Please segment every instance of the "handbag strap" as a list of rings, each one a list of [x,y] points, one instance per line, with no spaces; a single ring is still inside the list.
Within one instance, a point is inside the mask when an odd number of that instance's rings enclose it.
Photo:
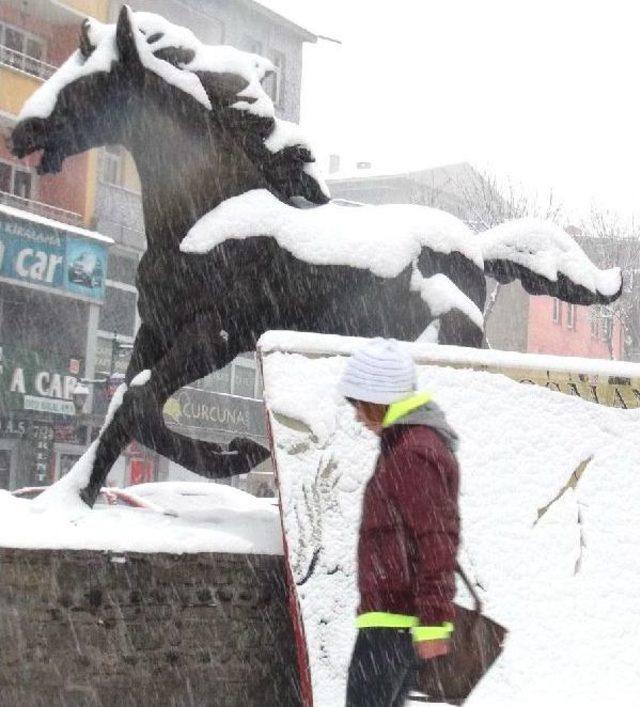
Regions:
[[[471,595],[474,601],[475,605],[475,610],[479,615],[482,611],[482,602],[473,585],[460,565],[459,562],[456,562],[455,570],[459,576],[460,576]]]

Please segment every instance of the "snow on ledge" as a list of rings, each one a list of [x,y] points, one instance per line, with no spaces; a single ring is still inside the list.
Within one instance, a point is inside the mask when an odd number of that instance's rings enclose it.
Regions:
[[[0,213],[4,213],[8,216],[31,222],[40,224],[57,230],[66,232],[109,245],[114,243],[113,239],[94,231],[62,222],[20,209],[0,204]]]
[[[259,499],[238,489],[216,483],[158,482],[131,487],[125,491],[143,500],[148,507],[142,508],[98,503],[92,511],[86,507],[68,506],[63,502],[47,505],[46,510],[35,500],[18,498],[0,489],[0,510],[3,520],[0,530],[0,546],[29,549],[67,549],[141,552],[192,553],[202,552],[282,555],[282,537],[279,513],[275,499]]]
[[[524,353],[505,351],[452,346],[429,343],[402,342],[419,365],[437,364],[475,367],[482,366],[564,372],[568,373],[577,372],[587,375],[632,378],[640,378],[640,364],[630,362]],[[300,353],[315,356],[349,356],[369,341],[365,338],[330,335],[302,332],[271,330],[262,335],[258,342],[258,349],[262,355],[274,352]]]
[[[458,559],[478,587],[486,613],[510,630],[503,653],[465,704],[475,707],[502,707],[508,705],[636,705],[640,691],[640,674],[634,662],[640,648],[640,605],[637,601],[637,549],[640,545],[640,527],[635,510],[640,490],[636,449],[640,444],[640,410],[625,410],[596,404],[577,396],[564,395],[479,370],[428,364],[445,359],[549,366],[554,358],[411,344],[405,346],[423,365],[418,367],[418,389],[431,391],[460,437],[462,548]],[[314,705],[328,707],[343,704],[347,667],[356,633],[353,620],[358,602],[355,562],[362,493],[375,464],[379,441],[357,422],[352,409],[336,391],[347,355],[364,340],[269,331],[260,342],[265,391],[278,476],[289,566],[299,584],[294,588],[306,638]],[[639,365],[580,360],[580,372],[591,365],[596,372],[639,374]],[[459,581],[457,601],[467,607],[471,599]],[[574,368],[576,360],[559,359],[561,364]]]

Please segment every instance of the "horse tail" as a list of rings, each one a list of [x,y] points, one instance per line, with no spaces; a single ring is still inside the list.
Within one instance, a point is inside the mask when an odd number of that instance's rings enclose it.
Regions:
[[[620,268],[600,269],[594,264],[576,241],[560,227],[551,222],[537,219],[519,219],[499,225],[478,235],[484,262],[484,273],[504,285],[518,279],[528,294],[550,296],[572,304],[582,305],[609,304],[621,295],[623,284]]]

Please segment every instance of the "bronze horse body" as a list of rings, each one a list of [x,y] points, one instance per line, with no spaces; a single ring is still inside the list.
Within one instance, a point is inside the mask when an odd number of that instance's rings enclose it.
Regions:
[[[228,364],[241,352],[254,350],[260,334],[270,329],[289,329],[358,336],[382,335],[407,340],[416,339],[435,318],[424,301],[410,286],[411,268],[390,279],[378,276],[367,270],[341,265],[319,265],[299,260],[269,236],[224,241],[206,254],[181,253],[180,243],[196,221],[227,199],[254,189],[266,189],[285,204],[300,196],[314,205],[329,201],[306,168],[314,159],[306,147],[291,144],[272,154],[264,142],[275,128],[274,118],[239,109],[235,105],[248,80],[234,73],[195,71],[212,107],[208,107],[146,67],[140,56],[140,40],[153,47],[160,33],[148,36],[127,7],[122,8],[115,33],[115,57],[107,69],[85,74],[60,89],[50,115],[21,119],[12,135],[12,150],[19,158],[42,149],[41,172],[57,172],[67,156],[107,144],[122,144],[132,154],[140,176],[147,246],[137,273],[141,322],[127,374],[125,395],[95,443],[91,474],[79,491],[84,501],[92,506],[113,463],[132,438],[199,474],[213,479],[245,473],[268,455],[265,449],[247,439],[232,440],[227,451],[215,444],[191,439],[167,429],[162,416],[163,403],[178,389]],[[616,297],[586,289],[563,275],[553,282],[509,260],[486,261],[484,271],[458,251],[444,254],[424,247],[417,261],[423,277],[442,272],[482,310],[486,294],[486,273],[504,282],[519,278],[531,294],[547,294],[578,304],[603,303]],[[439,317],[439,343],[482,346],[482,330],[455,307]],[[192,49],[165,45],[153,56],[180,71],[194,58]],[[84,22],[77,60],[87,60],[96,49],[89,21]],[[134,378],[147,369],[151,373],[143,380]]]

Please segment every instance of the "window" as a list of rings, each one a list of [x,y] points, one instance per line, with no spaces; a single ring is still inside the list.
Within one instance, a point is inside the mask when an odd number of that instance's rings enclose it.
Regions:
[[[613,329],[613,319],[610,313],[605,313],[601,321],[601,340],[604,342],[608,342],[611,340]]]
[[[590,326],[591,334],[592,338],[598,338],[599,333],[600,315],[599,311],[595,308],[591,310],[590,322]]]
[[[233,393],[238,396],[254,398],[255,396],[255,381],[256,373],[254,368],[236,363],[234,366],[234,376]]]
[[[50,75],[53,68],[43,64],[46,53],[46,44],[44,40],[19,28],[0,23],[0,62],[34,75],[46,78]]]
[[[135,332],[137,295],[134,288],[126,288],[108,280],[105,295],[105,300],[100,310],[99,321],[99,330],[106,332],[110,332],[132,337]]]
[[[28,169],[12,163],[6,162],[0,162],[0,191],[11,194],[26,199],[32,199],[33,183],[33,173]]]
[[[12,168],[9,164],[4,162],[0,162],[0,191],[7,193],[10,193],[12,189]]]
[[[231,374],[232,368],[230,364],[224,368],[209,374],[204,380],[204,389],[214,392],[225,393],[230,393],[231,385]]]
[[[113,252],[109,252],[108,261],[108,274],[110,280],[129,285],[135,286],[135,281],[138,263],[138,258],[124,255]]]
[[[567,308],[567,328],[575,330],[576,328],[576,318],[577,312],[575,304],[569,304]]]
[[[123,148],[118,145],[106,145],[103,151],[101,165],[101,181],[107,184],[118,186],[122,186],[123,180]]]
[[[265,89],[276,107],[281,108],[284,106],[284,90],[285,68],[285,57],[282,52],[272,51],[269,57],[275,67],[275,71],[265,79]]]
[[[54,294],[40,292],[27,288],[3,284],[0,294],[0,310],[2,314],[0,324],[0,341],[11,344],[14,348],[39,351],[46,351],[48,355],[65,360],[72,358],[83,359],[86,345],[86,340],[88,309],[84,302]],[[52,312],[55,312],[55,326],[52,326]]]
[[[554,323],[562,325],[562,304],[559,300],[554,298],[553,301],[553,310],[552,319]]]

